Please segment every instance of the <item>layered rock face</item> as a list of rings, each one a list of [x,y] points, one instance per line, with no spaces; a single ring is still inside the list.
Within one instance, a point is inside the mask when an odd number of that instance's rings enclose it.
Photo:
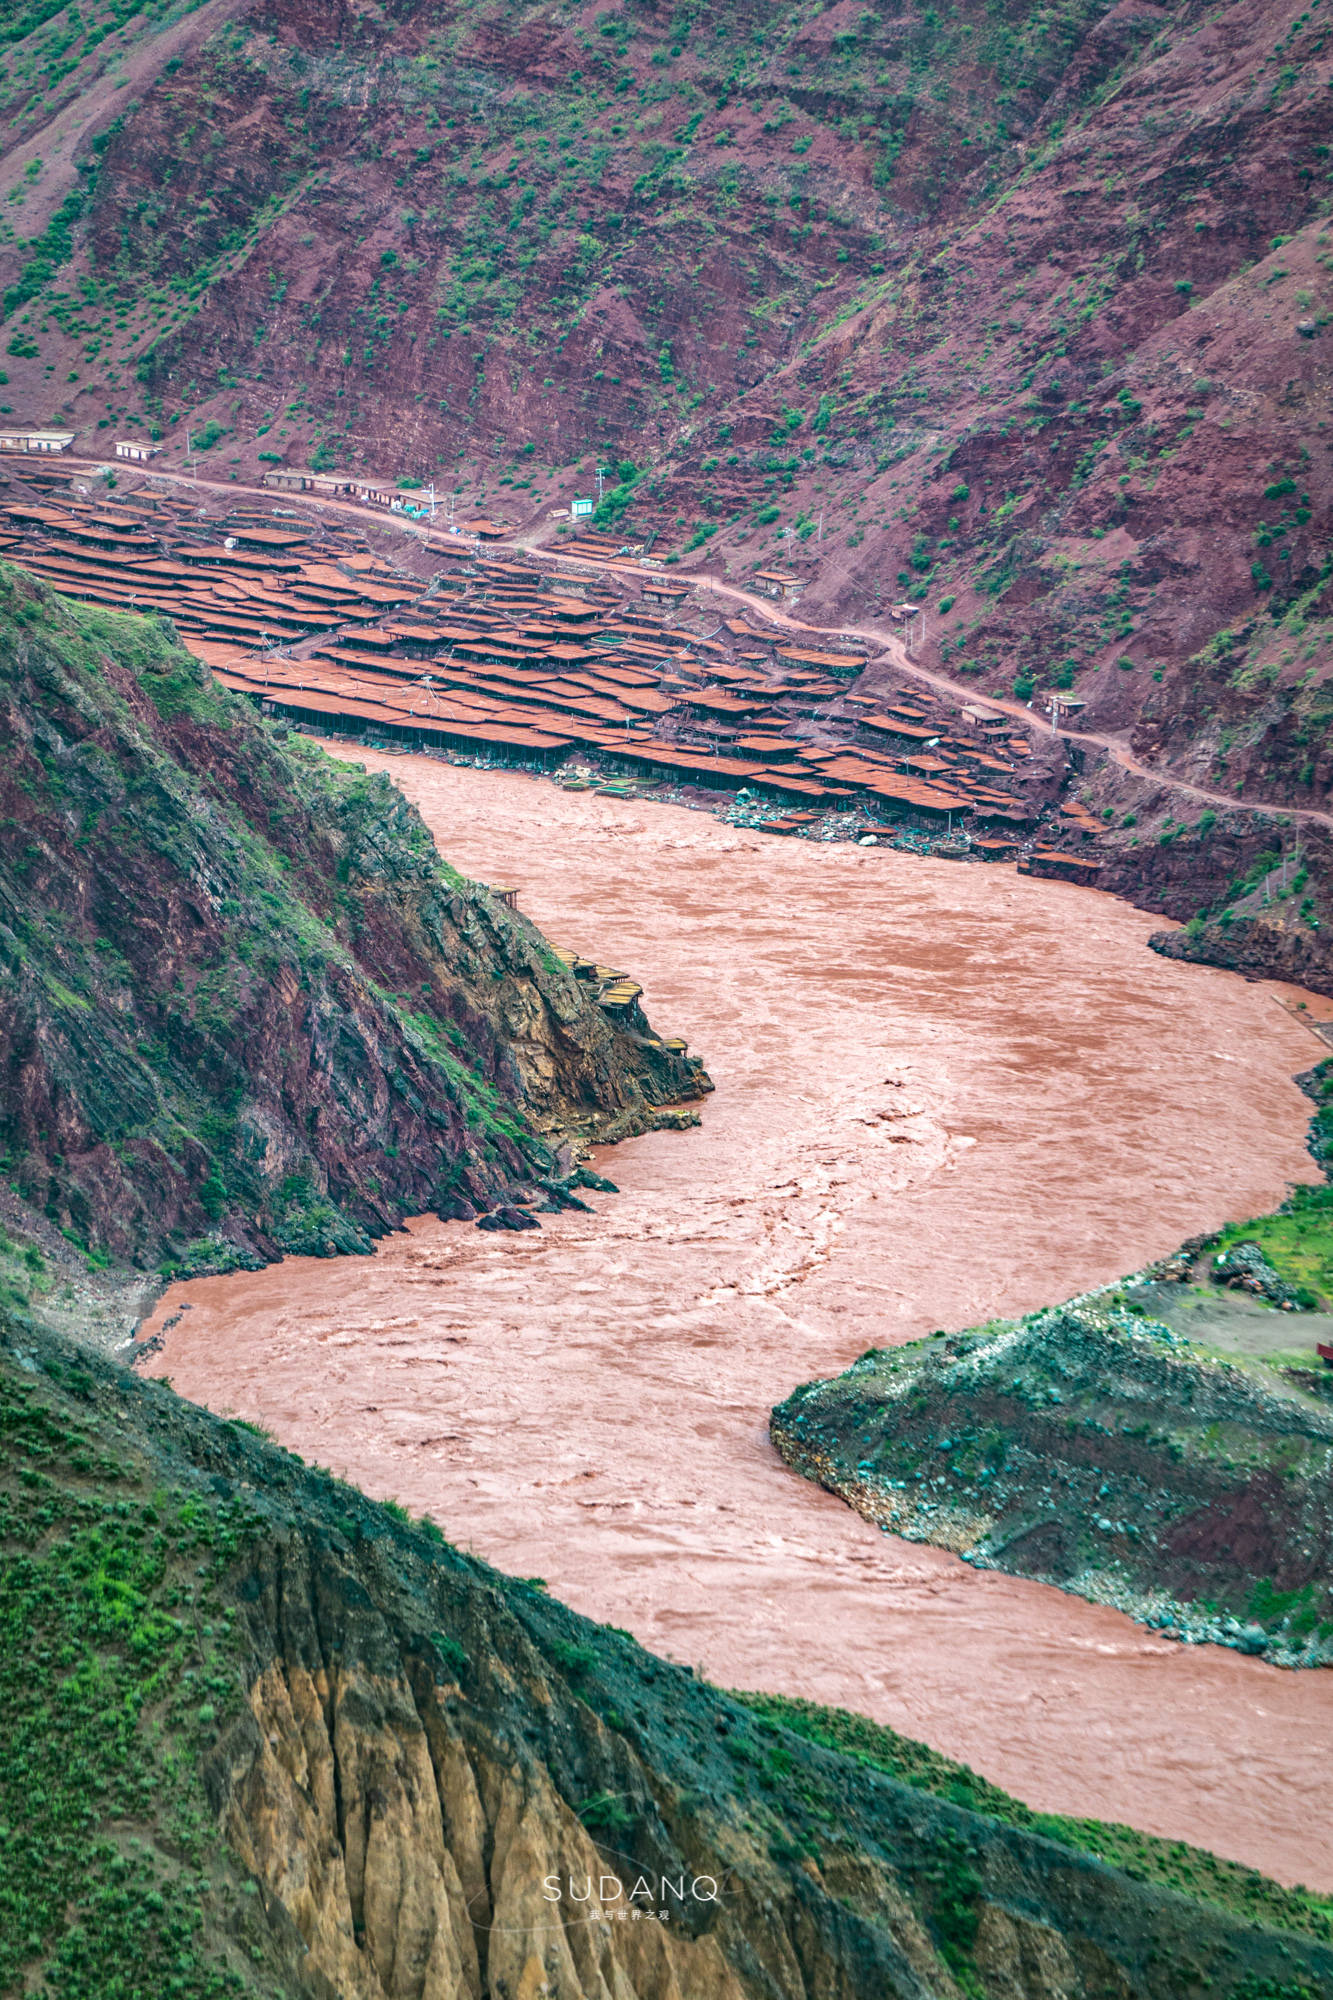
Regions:
[[[0,1035],[0,1142],[25,1199],[99,1255],[188,1269],[217,1268],[289,1251],[359,1250],[414,1211],[468,1216],[519,1196],[561,1198],[555,1151],[564,1139],[613,1138],[644,1129],[708,1086],[700,1067],[662,1045],[639,1014],[627,1027],[593,1004],[532,924],[442,862],[420,817],[388,780],[348,769],[219,688],[162,624],[66,606],[16,571],[0,571]]]
[[[902,2000],[1089,2000],[1108,1994],[1166,2000],[1195,1987],[1222,1996],[1333,1990],[1333,1957],[1312,1904],[1233,1869],[1252,1920],[1122,1874],[1070,1845],[881,1774],[867,1723],[866,1755],[844,1756],[780,1725],[760,1700],[750,1707],[445,1545],[441,1537],[252,1436],[40,1330],[0,1324],[0,1533],[7,1557],[0,1600],[6,1635],[0,1666],[10,1698],[0,1725],[1,1971],[37,1990],[78,1990],[59,1971],[73,1966],[91,1991],[132,1932],[140,1974],[181,1995],[285,1994],[356,2000],[859,2000],[870,1993]],[[118,1734],[87,1722],[89,1688],[114,1695]],[[968,1800],[989,1790],[954,1766],[943,1787]]]

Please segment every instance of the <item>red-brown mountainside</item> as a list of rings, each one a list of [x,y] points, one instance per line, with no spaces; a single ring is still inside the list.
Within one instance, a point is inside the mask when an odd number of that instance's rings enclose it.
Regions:
[[[370,1240],[422,1210],[531,1227],[527,1206],[571,1203],[563,1134],[615,1137],[672,1117],[656,1107],[707,1086],[697,1066],[650,1035],[637,1006],[618,1020],[593,1003],[532,924],[440,861],[424,823],[387,779],[348,769],[226,691],[155,621],[66,606],[21,573],[0,565],[0,1146],[10,1185],[95,1258],[179,1269],[226,1268],[286,1251],[369,1250]]]
[[[1324,3],[965,5],[889,15],[846,0],[547,8],[438,0],[312,9],[295,0],[232,0],[150,76],[151,10],[117,0],[143,72],[118,90],[69,11],[31,3],[15,45],[5,267],[7,399],[16,413],[70,422],[86,451],[125,427],[155,428],[177,462],[191,433],[218,472],[249,479],[277,460],[436,478],[515,521],[544,519],[544,501],[590,487],[596,462],[619,467],[602,515],[685,545],[685,561],[738,578],[780,559],[805,576],[810,614],[845,620],[909,595],[931,613],[919,658],[982,690],[1069,691],[1095,726],[1229,795],[1321,805],[1329,776],[1331,230],[1328,225],[1333,63]],[[45,162],[43,133],[69,119],[70,94],[89,111],[86,143]]]

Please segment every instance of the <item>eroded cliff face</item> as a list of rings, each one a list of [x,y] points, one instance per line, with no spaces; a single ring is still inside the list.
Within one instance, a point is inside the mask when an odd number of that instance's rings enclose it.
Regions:
[[[1070,1846],[894,1779],[780,1726],[763,1701],[749,1707],[549,1600],[536,1584],[508,1580],[318,1470],[31,1325],[0,1322],[0,1684],[0,1799],[7,1877],[0,1891],[0,1974],[31,1991],[92,1992],[131,1936],[142,1975],[184,1995],[302,1994],[325,2000],[797,2000],[1088,2000],[1333,1991],[1333,1952],[1305,1929],[1324,1920],[1293,1895],[1235,1869],[1255,1914],[1293,1924],[1282,1933],[1126,1876]],[[967,1800],[988,1788],[939,1760],[941,1785]]]
[[[614,1138],[645,1129],[709,1086],[699,1066],[662,1045],[638,1011],[621,1023],[591,1002],[532,924],[442,862],[420,817],[388,780],[347,769],[219,688],[163,625],[68,606],[16,571],[0,570],[0,943],[7,971],[0,997],[0,1139],[23,1197],[92,1250],[121,1260],[210,1269],[290,1251],[358,1250],[413,1211],[471,1215],[517,1197],[562,1199],[555,1150],[564,1139]]]

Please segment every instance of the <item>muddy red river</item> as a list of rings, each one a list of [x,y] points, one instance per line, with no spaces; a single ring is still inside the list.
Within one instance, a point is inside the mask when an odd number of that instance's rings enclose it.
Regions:
[[[187,1396],[260,1422],[302,1454],[436,1519],[454,1540],[725,1685],[786,1691],[865,1712],[958,1757],[1039,1808],[1097,1815],[1198,1842],[1289,1880],[1332,1888],[1333,1676],[1281,1671],[1218,1648],[1174,1646],[1113,1612],[885,1535],[780,1465],[765,1436],[768,1409],[798,1382],[839,1371],[868,1346],[1037,1307],[1124,1272],[1198,1231],[1271,1205],[1289,1180],[1314,1177],[1303,1143],[1308,1106],[1291,1080],[1320,1050],[1271,988],[1159,958],[1145,946],[1156,920],[1093,891],[878,849],[773,839],[682,808],[566,793],[535,778],[359,752],[418,801],[449,858],[480,879],[519,884],[522,907],[558,942],[634,972],[658,1032],[685,1034],[717,1082],[698,1129],[637,1139],[598,1159],[622,1191],[519,1237],[425,1219],[366,1259],[293,1259],[264,1272],[178,1284],[158,1306],[157,1326],[189,1303],[154,1363]]]

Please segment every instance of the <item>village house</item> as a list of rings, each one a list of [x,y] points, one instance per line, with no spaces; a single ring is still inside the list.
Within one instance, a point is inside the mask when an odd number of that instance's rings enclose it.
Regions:
[[[74,433],[50,431],[2,431],[0,435],[0,452],[24,454],[63,454],[69,450],[74,440]]]

